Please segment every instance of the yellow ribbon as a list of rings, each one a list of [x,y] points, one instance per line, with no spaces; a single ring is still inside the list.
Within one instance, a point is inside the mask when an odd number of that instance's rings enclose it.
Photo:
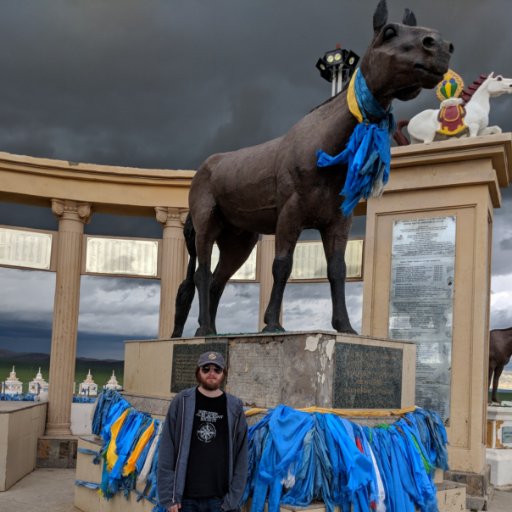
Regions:
[[[312,407],[300,408],[295,410],[310,413],[329,413],[346,417],[376,417],[397,416],[401,416],[407,413],[412,412],[417,408],[415,406],[399,409],[345,409],[325,408],[313,406]],[[268,412],[268,409],[260,408],[252,408],[245,411],[245,415],[248,417],[262,413]]]
[[[356,76],[359,71],[359,67],[354,73],[351,78],[348,88],[347,93],[347,103],[350,111],[358,121],[360,124],[363,120],[363,117],[361,111],[357,102],[355,91],[355,80]]]
[[[111,471],[114,466],[116,462],[118,457],[117,452],[116,439],[123,424],[129,412],[129,409],[126,409],[116,421],[112,424],[111,431],[111,438],[106,454],[107,470]]]
[[[148,427],[143,433],[137,442],[135,447],[123,469],[123,476],[127,476],[134,471],[136,467],[136,463],[141,453],[151,438],[153,434],[155,429],[153,420]]]

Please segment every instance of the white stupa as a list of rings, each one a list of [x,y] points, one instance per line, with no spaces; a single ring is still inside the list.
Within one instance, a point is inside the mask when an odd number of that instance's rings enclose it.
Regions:
[[[5,380],[4,385],[4,393],[7,395],[13,395],[22,394],[22,382],[18,379],[16,375],[15,366],[13,366],[8,379]]]
[[[41,368],[39,368],[38,372],[33,380],[29,382],[29,386],[28,393],[38,396],[42,400],[47,399],[48,395],[48,383],[44,379],[41,372]]]
[[[85,380],[79,385],[79,394],[89,396],[97,396],[98,386],[94,381],[91,373],[90,368]]]
[[[113,369],[112,375],[107,383],[104,387],[104,389],[109,389],[118,390],[122,389],[122,385],[119,385],[118,381],[115,375],[115,371]]]

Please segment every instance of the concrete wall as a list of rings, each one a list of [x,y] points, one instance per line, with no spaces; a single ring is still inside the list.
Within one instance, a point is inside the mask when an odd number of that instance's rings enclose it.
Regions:
[[[0,491],[5,491],[26,475],[33,471],[36,466],[37,443],[39,436],[44,434],[47,407],[47,403],[19,402],[0,402]]]
[[[71,431],[73,435],[92,435],[92,417],[96,403],[73,403],[71,409]]]

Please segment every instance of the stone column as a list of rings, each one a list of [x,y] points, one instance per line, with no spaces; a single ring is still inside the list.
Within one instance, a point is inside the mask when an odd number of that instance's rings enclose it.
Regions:
[[[52,211],[59,219],[59,225],[57,247],[57,256],[56,279],[53,314],[52,338],[49,377],[49,399],[46,435],[51,436],[71,435],[71,408],[74,382],[79,305],[82,246],[84,225],[89,219],[91,212],[91,204],[68,200],[52,199]]]
[[[176,296],[178,288],[185,276],[186,272],[187,259],[183,229],[188,210],[182,208],[166,207],[155,207],[156,214],[156,218],[163,226],[161,261],[161,275],[159,325],[159,339],[168,339],[172,333],[174,322]]]
[[[362,335],[386,337],[390,334],[390,295],[394,286],[391,277],[394,222],[454,216],[456,223],[454,277],[454,292],[451,317],[452,333],[450,380],[450,419],[447,427],[449,443],[448,449],[450,469],[461,474],[477,474],[483,477],[473,481],[485,482],[486,465],[485,441],[486,425],[491,247],[493,210],[501,206],[501,188],[508,187],[512,174],[512,134],[484,136],[392,148],[391,177],[382,197],[369,199],[367,203]]]
[[[259,274],[260,288],[259,311],[259,329],[261,330],[265,327],[264,318],[265,311],[269,303],[273,282],[272,267],[275,256],[275,235],[262,235],[260,243],[260,265]]]

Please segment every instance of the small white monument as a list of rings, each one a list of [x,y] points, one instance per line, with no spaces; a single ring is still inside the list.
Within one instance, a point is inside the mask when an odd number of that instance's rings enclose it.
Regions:
[[[22,382],[18,379],[16,375],[15,366],[13,366],[8,379],[5,380],[4,387],[4,393],[7,395],[13,395],[22,394]]]
[[[97,396],[98,386],[94,381],[91,373],[90,368],[85,380],[79,385],[79,395],[90,396]]]
[[[117,379],[115,375],[115,371],[113,369],[112,375],[107,383],[103,388],[107,390],[111,389],[116,390],[121,390],[123,386],[119,385],[119,384]]]
[[[29,382],[29,387],[28,392],[33,395],[37,396],[40,400],[44,401],[48,399],[48,384],[43,377],[41,372],[41,368],[39,367],[38,371],[34,379]]]

